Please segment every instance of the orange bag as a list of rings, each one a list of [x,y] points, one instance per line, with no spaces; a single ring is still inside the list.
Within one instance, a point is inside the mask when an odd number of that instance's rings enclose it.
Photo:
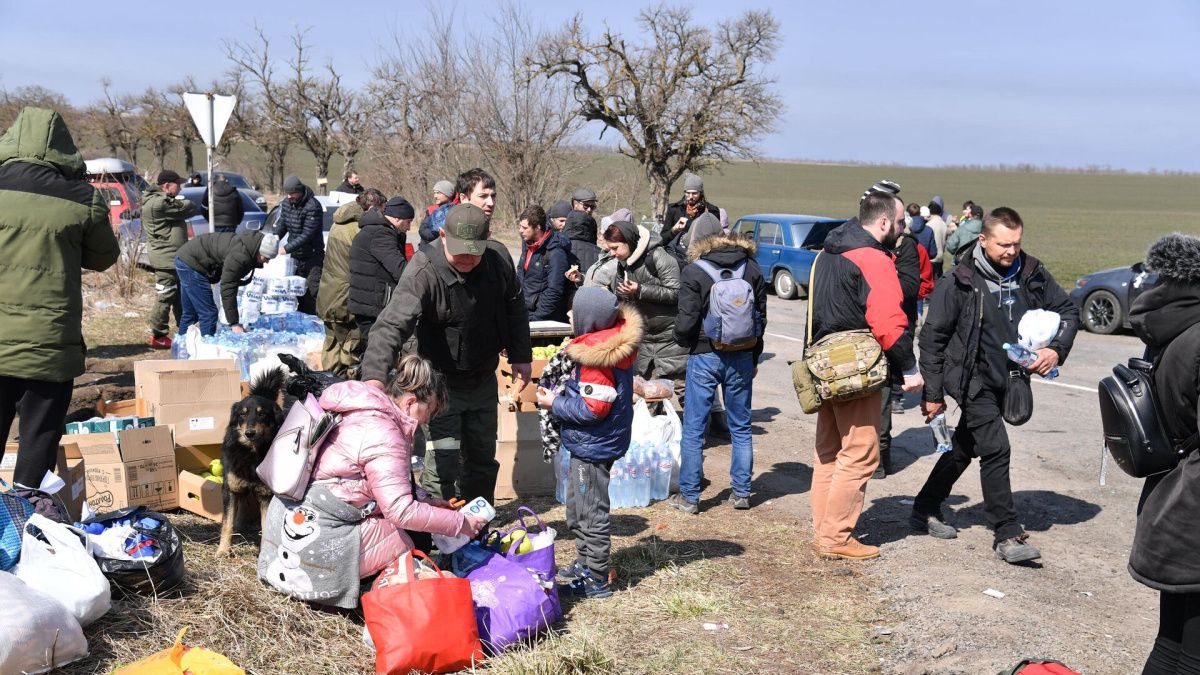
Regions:
[[[479,639],[469,580],[454,577],[418,578],[414,575],[411,555],[418,555],[440,572],[432,560],[419,551],[413,551],[401,557],[397,566],[407,581],[377,588],[363,595],[361,599],[365,621],[376,650],[376,673],[383,675],[406,675],[413,670],[431,673],[444,673],[462,670],[480,663],[485,658]]]
[[[113,675],[245,675],[245,671],[222,655],[200,647],[187,647],[182,644],[182,639],[187,629],[183,628],[179,633],[174,646],[116,670]]]

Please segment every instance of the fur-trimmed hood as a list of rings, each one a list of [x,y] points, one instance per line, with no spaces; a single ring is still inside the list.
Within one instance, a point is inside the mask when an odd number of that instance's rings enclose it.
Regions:
[[[756,255],[756,244],[752,240],[732,234],[726,234],[705,238],[692,244],[688,250],[688,261],[693,262],[718,249],[726,247],[737,247],[743,249],[748,257],[753,259]]]
[[[621,303],[619,311],[620,317],[614,327],[582,335],[571,341],[566,348],[568,355],[574,360],[584,366],[601,367],[614,367],[635,354],[642,340],[643,332],[643,321],[641,316],[630,303]]]
[[[1200,284],[1200,237],[1179,233],[1174,233],[1163,237],[1151,245],[1147,253],[1145,263],[1146,267],[1169,280],[1189,284]]]

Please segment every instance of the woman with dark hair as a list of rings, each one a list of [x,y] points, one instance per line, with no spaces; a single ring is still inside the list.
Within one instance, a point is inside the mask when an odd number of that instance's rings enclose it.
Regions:
[[[1141,496],[1129,568],[1134,579],[1160,592],[1160,617],[1157,637],[1142,675],[1200,674],[1200,526],[1200,454],[1193,449],[1170,471],[1147,478]],[[1198,431],[1198,404],[1200,397],[1200,237],[1173,233],[1154,243],[1147,253],[1145,268],[1159,274],[1159,285],[1137,297],[1131,309],[1130,320],[1139,337],[1147,344],[1146,358],[1154,363],[1154,383],[1163,425],[1172,442],[1181,447]]]
[[[627,221],[612,223],[604,233],[606,246],[616,260],[616,270],[608,285],[609,290],[623,300],[631,302],[643,317],[645,324],[643,338],[635,369],[636,373],[646,378],[664,378],[677,380],[677,391],[681,390],[688,355],[687,350],[675,343],[673,334],[680,284],[680,268],[677,260],[663,246],[662,240],[647,229]]]

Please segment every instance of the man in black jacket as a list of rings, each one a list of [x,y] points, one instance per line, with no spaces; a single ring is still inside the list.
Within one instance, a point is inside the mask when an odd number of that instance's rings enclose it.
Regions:
[[[1080,321],[1078,309],[1039,261],[1021,250],[1023,222],[1015,210],[1002,206],[988,213],[976,243],[967,248],[959,264],[937,284],[920,338],[920,364],[925,381],[922,408],[927,420],[946,412],[945,393],[957,400],[962,411],[953,439],[953,449],[940,457],[915,501],[910,522],[916,531],[951,540],[958,533],[942,518],[941,505],[973,458],[979,457],[986,518],[994,533],[994,549],[999,557],[1013,564],[1040,558],[1040,552],[1029,543],[1014,507],[1009,472],[1011,449],[1002,412],[1012,377],[1028,376],[1019,365],[1010,361],[1001,345],[1017,342],[1017,327],[1026,310],[1043,309],[1059,313],[1060,331],[1048,347],[1038,350],[1038,359],[1028,370],[1043,376],[1067,359]]]
[[[175,259],[176,269],[179,276],[183,311],[180,322],[181,334],[193,323],[199,323],[202,335],[215,334],[218,316],[210,284],[220,283],[220,294],[226,320],[234,332],[243,332],[237,305],[237,289],[250,281],[252,271],[260,268],[277,254],[279,239],[275,234],[258,231],[246,231],[238,234],[224,233],[211,233],[199,235],[180,247]]]
[[[693,174],[688,174],[684,179],[684,197],[668,206],[663,234],[664,248],[678,259],[682,267],[687,264],[688,243],[690,242],[689,231],[695,220],[706,212],[720,219],[720,208],[706,200],[702,178]]]
[[[532,356],[527,309],[511,258],[501,245],[489,242],[489,216],[480,207],[469,203],[451,208],[436,243],[414,255],[389,303],[374,324],[362,366],[362,379],[381,388],[407,339],[416,334],[419,354],[446,376],[449,393],[448,408],[429,422],[429,438],[435,461],[426,460],[421,482],[432,495],[444,499],[458,496],[469,500],[481,495],[492,502],[499,468],[495,458],[497,426],[498,389],[496,375],[500,351],[505,350],[514,374],[514,391],[521,392],[530,381]]]
[[[681,446],[680,491],[670,502],[671,507],[692,514],[698,513],[701,483],[703,479],[703,441],[717,389],[721,388],[725,412],[732,443],[730,504],[736,509],[748,509],[753,467],[753,451],[751,427],[751,406],[753,381],[763,350],[762,336],[766,325],[767,307],[766,284],[756,260],[754,243],[738,236],[720,234],[719,222],[712,231],[701,231],[705,224],[697,222],[695,239],[690,250],[691,263],[682,270],[674,335],[675,342],[689,350]],[[709,316],[711,294],[715,284],[714,275],[720,278],[741,279],[752,289],[756,339],[750,344],[734,350],[723,344],[720,350],[703,328]]]
[[[280,216],[275,233],[281,237],[287,233],[287,244],[278,252],[290,254],[295,261],[295,274],[307,278],[307,292],[298,299],[299,311],[316,316],[316,302],[324,259],[323,218],[323,209],[313,192],[295,176],[287,176],[282,187],[286,197],[280,204]]]
[[[919,254],[917,250],[918,242],[910,234],[902,233],[893,250],[895,257],[895,266],[903,298],[901,306],[908,320],[906,332],[912,340],[917,322],[917,306],[921,283]],[[891,372],[892,381],[890,387],[885,389],[881,401],[882,408],[879,439],[880,443],[880,464],[872,478],[882,479],[893,472],[890,450],[892,422],[892,413],[903,412],[902,393],[902,377],[901,373]]]
[[[347,170],[344,175],[344,181],[334,190],[355,195],[364,193],[365,187],[361,184],[359,176],[355,170]]]
[[[382,210],[371,208],[359,220],[359,231],[353,240],[349,255],[349,289],[347,309],[357,322],[362,340],[369,344],[369,332],[380,312],[386,307],[406,265],[405,250],[406,236],[415,216],[415,209],[405,198],[397,196],[387,201]]]
[[[230,184],[224,174],[217,174],[210,187],[205,190],[201,198],[200,209],[212,226],[212,231],[220,233],[234,233],[244,217],[244,206],[240,192]],[[208,213],[209,189],[213,191],[213,214]]]
[[[545,320],[567,322],[567,283],[566,275],[570,262],[570,241],[560,233],[548,226],[545,211],[538,205],[527,207],[521,214],[518,222],[519,234],[522,239],[522,251],[517,267],[517,277],[522,286],[530,321]]]

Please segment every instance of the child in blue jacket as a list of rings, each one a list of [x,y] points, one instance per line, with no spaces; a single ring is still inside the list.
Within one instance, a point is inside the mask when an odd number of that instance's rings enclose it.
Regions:
[[[570,583],[575,593],[584,597],[609,597],[612,593],[608,583],[611,542],[609,511],[609,477],[613,463],[627,452],[631,440],[633,383],[633,370],[643,332],[641,318],[629,304],[618,304],[616,296],[603,288],[585,287],[577,292],[573,301],[572,324],[576,337],[566,347],[569,356],[578,364],[573,378],[567,381],[564,393],[557,395],[539,386],[537,394],[539,407],[549,410],[562,424],[562,448],[571,454],[566,503],[567,524],[576,541],[577,559],[572,565],[560,571],[559,578]]]

